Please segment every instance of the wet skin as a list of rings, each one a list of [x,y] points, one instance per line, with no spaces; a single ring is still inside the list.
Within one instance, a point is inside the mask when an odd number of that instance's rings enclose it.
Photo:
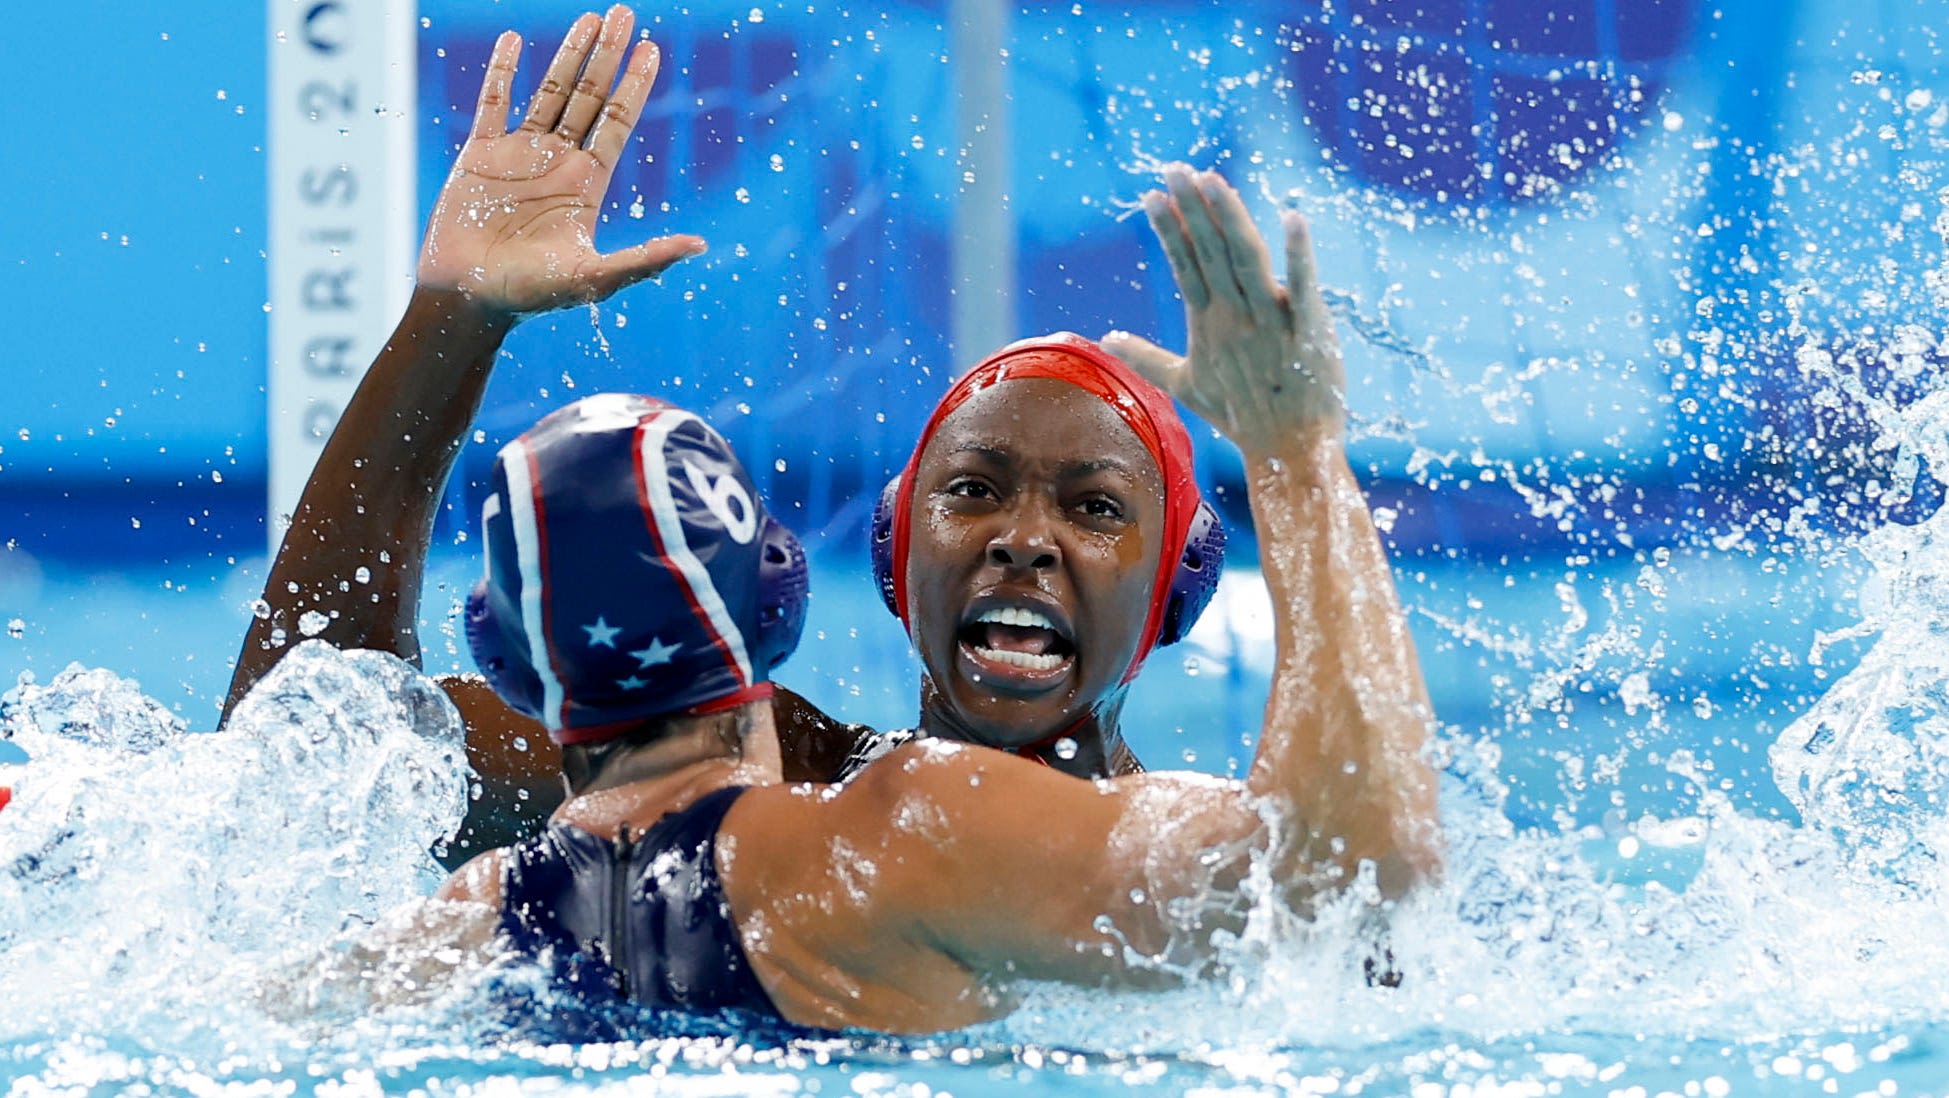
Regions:
[[[1005,748],[1035,744],[1091,716],[1099,727],[1114,729],[1125,675],[1141,639],[1164,533],[1163,480],[1154,460],[1132,429],[1098,398],[1060,380],[1041,378],[1002,382],[972,397],[941,424],[918,463],[907,578],[916,646],[927,671],[921,726],[928,734]],[[1025,610],[1053,627],[1020,623]],[[1011,621],[980,621],[998,611]],[[1087,724],[1073,731],[1082,740]]]

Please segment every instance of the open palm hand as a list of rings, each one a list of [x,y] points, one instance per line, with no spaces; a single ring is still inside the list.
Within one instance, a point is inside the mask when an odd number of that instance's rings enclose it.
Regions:
[[[1214,172],[1197,173],[1180,164],[1166,170],[1167,191],[1149,191],[1142,200],[1152,228],[1162,245],[1186,306],[1188,351],[1181,357],[1127,332],[1110,333],[1104,345],[1226,435],[1249,456],[1276,450],[1303,430],[1339,430],[1344,418],[1345,372],[1332,320],[1320,294],[1308,227],[1300,215],[1289,210],[1282,217],[1287,253],[1287,282],[1282,285],[1272,274],[1268,250],[1236,191]]]
[[[488,309],[518,316],[600,299],[704,250],[701,237],[669,235],[606,256],[596,249],[595,236],[602,200],[657,74],[660,56],[652,42],[629,45],[634,19],[629,9],[617,4],[602,19],[586,14],[571,27],[516,129],[506,130],[512,82],[521,50],[520,36],[508,31],[497,41],[483,81],[472,130],[435,204],[419,264],[418,283],[432,290],[460,290]]]

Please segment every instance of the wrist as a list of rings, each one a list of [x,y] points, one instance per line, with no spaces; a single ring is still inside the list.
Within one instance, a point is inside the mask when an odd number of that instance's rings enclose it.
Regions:
[[[1307,418],[1283,431],[1238,443],[1249,481],[1257,481],[1262,473],[1277,477],[1308,476],[1345,463],[1344,422],[1338,416]]]
[[[464,289],[421,283],[416,283],[409,300],[408,317],[435,324],[448,338],[500,340],[521,318],[517,312],[486,302],[477,294]]]

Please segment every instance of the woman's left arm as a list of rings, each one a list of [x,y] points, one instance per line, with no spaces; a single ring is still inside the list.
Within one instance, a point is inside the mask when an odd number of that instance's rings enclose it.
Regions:
[[[1147,193],[1144,205],[1185,300],[1189,343],[1183,358],[1124,332],[1105,337],[1106,346],[1224,433],[1242,452],[1263,572],[1272,599],[1277,653],[1260,746],[1249,780],[1256,792],[1279,800],[1295,830],[1279,846],[1294,865],[1335,864],[1347,876],[1372,863],[1384,894],[1395,895],[1440,870],[1435,776],[1424,751],[1434,715],[1386,556],[1344,449],[1345,370],[1333,324],[1319,291],[1308,226],[1296,211],[1283,214],[1288,280],[1283,286],[1272,276],[1269,253],[1237,192],[1215,173],[1174,166],[1166,172],[1168,190]]]

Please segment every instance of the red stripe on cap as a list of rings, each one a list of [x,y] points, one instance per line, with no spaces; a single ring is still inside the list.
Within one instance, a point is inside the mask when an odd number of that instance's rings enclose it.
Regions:
[[[1073,333],[1061,332],[1011,343],[972,368],[954,384],[933,411],[901,475],[893,516],[892,574],[896,607],[902,621],[912,633],[906,574],[917,469],[926,446],[946,418],[976,394],[1003,381],[1045,378],[1065,381],[1103,400],[1133,431],[1150,452],[1159,469],[1165,491],[1165,535],[1140,644],[1121,681],[1133,679],[1156,643],[1175,573],[1196,514],[1198,500],[1190,439],[1171,397],[1095,343]]]
[[[10,802],[13,793],[9,787],[0,787],[0,809],[4,809]]]
[[[639,508],[660,561],[683,593],[694,621],[701,626],[716,648],[733,677],[744,688],[751,686],[740,670],[734,654],[701,605],[685,573],[671,561],[663,534],[657,522],[648,494],[647,472],[643,460],[643,439],[647,426],[668,409],[658,409],[643,417],[632,440],[632,460],[638,493]]]

